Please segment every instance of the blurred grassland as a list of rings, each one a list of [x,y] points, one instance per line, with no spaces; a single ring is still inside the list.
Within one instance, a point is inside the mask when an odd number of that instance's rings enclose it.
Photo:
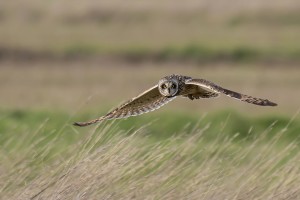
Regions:
[[[184,60],[207,61],[220,60],[249,61],[255,60],[298,61],[300,56],[299,42],[300,38],[300,6],[298,1],[294,0],[236,1],[232,0],[223,2],[206,0],[200,1],[189,0],[185,1],[144,1],[129,0],[125,4],[121,1],[73,1],[71,5],[69,1],[45,1],[28,0],[24,1],[1,1],[0,16],[0,57],[10,56],[24,57],[48,57],[93,56],[97,55],[134,60],[144,59],[157,60]]]
[[[178,64],[171,63],[159,64],[145,63],[139,67],[120,62],[103,62],[85,61],[33,61],[25,63],[17,61],[2,62],[0,85],[2,93],[0,116],[0,171],[0,197],[14,199],[96,199],[100,198],[129,199],[135,197],[139,199],[174,199],[174,196],[192,199],[202,199],[247,198],[297,199],[299,195],[299,114],[295,111],[299,109],[298,96],[298,68],[285,69],[280,67],[272,68],[247,64],[234,66],[226,64],[218,66],[210,64],[201,67],[189,64],[184,69]],[[159,110],[144,115],[123,120],[110,121],[86,128],[79,128],[72,126],[73,122],[96,118],[121,102],[156,84],[158,78],[174,72],[205,78],[221,84],[225,87],[257,96],[266,97],[280,104],[276,108],[268,108],[255,106],[224,97],[208,100],[191,101],[179,98]]]
[[[74,60],[64,61],[38,60],[29,62],[7,61],[1,63],[0,86],[2,92],[0,113],[0,199],[97,199],[101,198],[124,199],[152,199],[172,199],[177,198],[200,199],[248,198],[295,199],[299,198],[299,113],[298,90],[299,78],[298,68],[269,67],[264,64],[206,64],[200,67],[196,64],[186,64],[184,69],[180,63],[145,63],[133,66],[129,63],[116,61]],[[233,100],[224,96],[216,99],[192,101],[179,98],[156,111],[144,115],[123,120],[109,121],[86,128],[78,128],[71,125],[75,121],[83,121],[98,117],[123,101],[129,99],[155,84],[159,78],[172,73],[185,74],[208,79],[228,88],[275,101],[280,106],[269,108],[256,106]]]
[[[272,127],[272,131],[269,132],[269,136],[272,137],[279,131],[288,127],[287,133],[281,138],[283,143],[293,141],[299,140],[299,132],[300,128],[298,118],[291,122],[291,118],[278,115],[268,115],[257,117],[248,117],[233,110],[224,110],[199,115],[188,112],[168,111],[170,112],[155,113],[141,117],[133,117],[122,120],[115,120],[120,130],[136,130],[144,126],[143,130],[147,135],[155,140],[162,140],[173,136],[186,134],[192,132],[193,128],[197,127],[206,128],[206,131],[211,133],[205,138],[209,142],[213,142],[219,131],[230,137],[238,135],[238,139],[246,139],[250,141],[256,138],[258,133],[262,133],[268,126]],[[16,131],[16,135],[25,133],[34,130],[38,130],[41,125],[47,123],[43,127],[40,134],[47,134],[51,135],[51,132],[59,132],[53,127],[59,127],[66,129],[61,137],[66,138],[65,142],[69,141],[71,144],[73,140],[72,135],[76,138],[76,134],[70,133],[75,129],[84,133],[86,129],[80,129],[72,128],[71,124],[76,118],[87,119],[93,117],[90,112],[81,113],[78,117],[70,116],[63,112],[53,111],[48,111],[2,110],[1,129],[2,134],[1,143],[4,144],[11,136],[10,130]]]
[[[154,117],[139,118],[102,123],[98,126],[82,129],[73,128],[69,122],[73,118],[63,113],[51,112],[46,113],[40,112],[19,111],[17,112],[4,112],[7,116],[6,120],[1,119],[0,123],[3,131],[8,134],[2,135],[0,156],[1,166],[0,192],[1,198],[20,199],[70,199],[74,198],[87,199],[109,198],[120,199],[130,199],[134,197],[139,199],[158,198],[168,199],[181,198],[196,199],[200,197],[204,199],[239,198],[246,199],[250,198],[295,199],[299,198],[299,135],[299,119],[292,119],[276,116],[255,119],[242,116],[232,111],[219,112],[204,116],[200,119],[189,114],[177,113],[167,113],[158,115]]]
[[[222,95],[218,98],[212,99],[205,99],[191,101],[183,98],[178,98],[157,111],[166,110],[190,111],[200,114],[226,108],[231,108],[254,115],[271,113],[283,114],[291,116],[299,109],[299,97],[298,86],[300,83],[298,67],[285,69],[285,65],[277,65],[277,67],[273,67],[266,64],[232,64],[228,63],[218,64],[213,64],[209,63],[200,65],[187,63],[145,63],[133,65],[130,63],[115,61],[92,61],[77,60],[73,61],[47,61],[25,62],[2,62],[0,77],[0,89],[4,95],[0,99],[1,107],[10,109],[49,110],[56,109],[64,112],[85,111],[91,111],[96,117],[123,102],[135,96],[156,84],[158,79],[167,75],[175,73],[180,74],[207,79],[225,88],[255,96],[269,99],[279,104],[279,106],[270,108],[254,106],[240,102]]]
[[[300,127],[299,111],[300,9],[300,2],[296,0],[280,0],[224,1],[210,0],[194,1],[164,0],[160,1],[130,0],[93,1],[67,0],[59,1],[16,0],[0,2],[0,199],[200,199],[300,199],[299,139]],[[110,121],[85,128],[72,127],[73,121],[83,121],[99,117],[110,109],[156,84],[159,78],[174,73],[207,79],[223,87],[254,96],[266,98],[278,103],[277,107],[260,107],[233,100],[224,96],[214,99],[190,100],[179,98],[155,112],[122,120]]]

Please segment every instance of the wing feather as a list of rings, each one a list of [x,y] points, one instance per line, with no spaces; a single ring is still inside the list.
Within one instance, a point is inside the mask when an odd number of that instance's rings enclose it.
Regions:
[[[186,82],[187,85],[196,85],[201,88],[207,90],[208,92],[221,93],[222,93],[230,97],[249,103],[261,106],[276,106],[277,104],[266,99],[262,99],[260,98],[254,97],[236,92],[223,88],[209,81],[202,79],[191,79]]]
[[[158,91],[158,86],[156,85],[134,98],[128,101],[100,118],[87,122],[78,122],[74,123],[74,125],[79,126],[85,126],[99,122],[103,120],[111,119],[126,118],[131,116],[135,116],[143,114],[157,109],[174,99],[176,97],[166,97],[160,94],[159,89]]]

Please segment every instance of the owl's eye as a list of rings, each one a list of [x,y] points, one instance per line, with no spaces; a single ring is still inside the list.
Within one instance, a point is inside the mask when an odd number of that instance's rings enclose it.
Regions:
[[[162,89],[166,89],[166,85],[164,83],[161,87]]]
[[[174,84],[172,84],[171,88],[174,89],[176,88],[176,85]]]

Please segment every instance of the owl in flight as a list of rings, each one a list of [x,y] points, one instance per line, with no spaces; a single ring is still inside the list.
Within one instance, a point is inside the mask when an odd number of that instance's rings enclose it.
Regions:
[[[261,106],[276,106],[277,104],[265,99],[258,98],[246,95],[223,88],[209,81],[202,79],[195,79],[191,77],[180,75],[171,75],[163,78],[159,80],[158,84],[154,86],[137,96],[118,107],[113,110],[105,115],[97,119],[86,122],[75,122],[74,125],[79,126],[85,126],[89,125],[105,120],[122,118],[126,118],[132,116],[140,115],[154,110],[159,108],[174,99],[178,96],[189,98],[191,100],[203,98],[211,98],[219,96],[219,94],[224,94],[230,97],[249,103]]]

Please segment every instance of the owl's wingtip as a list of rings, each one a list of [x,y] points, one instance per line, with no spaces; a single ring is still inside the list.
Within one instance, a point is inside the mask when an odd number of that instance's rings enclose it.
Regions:
[[[82,123],[78,122],[74,122],[73,125],[76,126],[82,126]]]
[[[81,122],[74,122],[73,124],[74,126],[78,126],[81,127],[86,126],[86,124]]]
[[[91,120],[93,121],[83,122],[74,122],[73,125],[76,126],[80,126],[81,127],[90,125],[103,120],[103,118],[98,118],[100,119]]]
[[[269,105],[272,106],[278,106],[278,104],[273,102],[270,102]]]
[[[277,106],[278,104],[268,100],[266,102],[267,107],[268,106]]]

